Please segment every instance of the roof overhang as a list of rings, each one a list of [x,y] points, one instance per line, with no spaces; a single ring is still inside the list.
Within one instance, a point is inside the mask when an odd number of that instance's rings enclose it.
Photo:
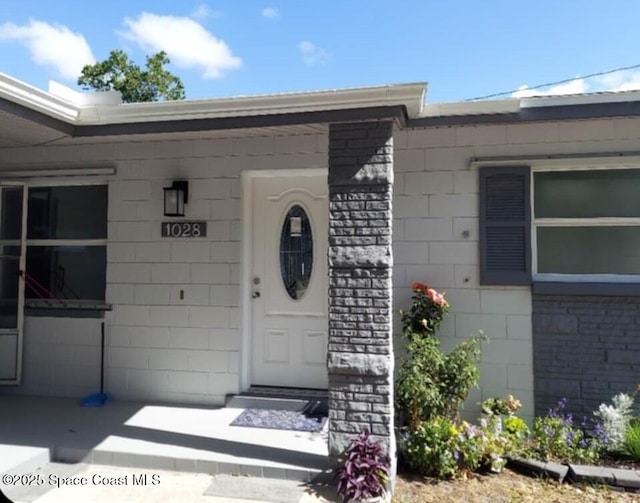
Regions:
[[[222,99],[171,101],[129,104],[114,106],[88,107],[81,110],[76,125],[82,126],[87,125],[123,124],[149,122],[198,120],[203,119],[227,119],[245,117],[275,116],[344,110],[375,109],[404,107],[408,117],[417,116],[421,113],[427,84],[419,83],[362,88],[250,96],[242,96]]]
[[[201,100],[188,100],[130,104],[121,104],[118,93],[80,93],[60,85],[53,85],[47,93],[0,72],[0,131],[11,131],[10,116],[32,125],[14,144],[27,144],[31,133],[33,145],[62,137],[70,139],[126,135],[235,130],[267,130],[271,128],[300,128],[304,125],[318,125],[349,121],[392,119],[402,126],[415,128],[493,123],[510,123],[626,116],[640,116],[640,91],[523,98],[432,104],[425,105],[426,83],[415,83],[295,93],[288,93]]]
[[[288,125],[388,118],[404,122],[407,117],[417,116],[421,113],[426,92],[426,83],[403,84],[347,89],[237,97],[203,100],[190,100],[129,104],[114,103],[113,93],[80,93],[54,84],[49,92],[45,92],[0,72],[0,110],[72,137],[193,131],[212,129],[231,129]]]
[[[431,127],[481,124],[586,119],[631,116],[640,116],[640,91],[626,91],[554,96],[540,96],[525,98],[513,98],[501,100],[468,101],[425,105],[419,116],[408,118],[407,127]]]

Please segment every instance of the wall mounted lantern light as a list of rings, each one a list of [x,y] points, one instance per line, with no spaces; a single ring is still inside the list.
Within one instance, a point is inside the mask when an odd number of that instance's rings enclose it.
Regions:
[[[188,201],[188,181],[173,181],[171,187],[164,187],[164,216],[185,216],[185,205]]]

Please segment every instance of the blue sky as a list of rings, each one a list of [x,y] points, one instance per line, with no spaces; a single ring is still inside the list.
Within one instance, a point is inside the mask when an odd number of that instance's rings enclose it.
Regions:
[[[427,102],[455,101],[546,83],[640,63],[640,2],[633,0],[540,0],[534,3],[515,0],[437,0],[285,0],[277,1],[231,0],[183,1],[167,0],[110,0],[99,2],[24,0],[5,0],[0,3],[0,71],[45,90],[51,78],[72,87],[83,64],[106,58],[111,49],[122,48],[141,65],[146,55],[165,49],[172,60],[170,69],[184,81],[189,99],[337,88],[407,82],[429,82]],[[539,90],[539,93],[567,93],[640,88],[640,68]]]

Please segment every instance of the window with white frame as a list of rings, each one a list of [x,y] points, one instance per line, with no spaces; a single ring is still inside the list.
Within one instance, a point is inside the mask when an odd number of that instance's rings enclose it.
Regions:
[[[33,186],[29,188],[27,228],[27,249],[25,297],[30,300],[27,305],[39,305],[38,299],[66,299],[76,301],[105,301],[107,225],[107,185],[79,185],[74,186]]]
[[[533,249],[533,276],[538,280],[581,281],[638,281],[640,277],[640,168],[537,170],[532,171]]]

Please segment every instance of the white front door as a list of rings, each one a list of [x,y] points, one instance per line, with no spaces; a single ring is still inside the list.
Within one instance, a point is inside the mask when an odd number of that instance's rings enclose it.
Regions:
[[[251,384],[294,387],[326,388],[328,384],[326,365],[328,321],[327,314],[327,269],[328,215],[327,178],[326,173],[319,175],[256,177],[253,184],[253,223],[252,236],[253,252],[251,284],[252,300],[252,367]]]

